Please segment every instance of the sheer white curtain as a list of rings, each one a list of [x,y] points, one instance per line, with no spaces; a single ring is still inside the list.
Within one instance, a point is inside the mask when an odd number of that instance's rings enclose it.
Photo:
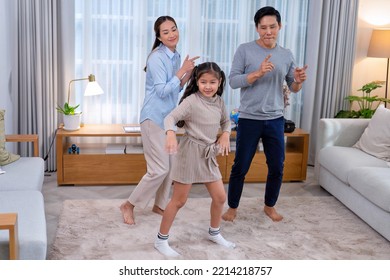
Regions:
[[[228,76],[230,70],[231,62],[235,51],[239,44],[256,39],[257,35],[253,19],[255,12],[260,8],[267,5],[273,6],[281,12],[283,26],[279,38],[280,45],[292,49],[298,65],[304,65],[307,20],[308,0],[270,1],[248,0],[162,0],[158,1],[148,0],[85,0],[75,2],[75,78],[86,77],[91,73],[95,74],[96,79],[106,93],[102,96],[83,97],[82,92],[86,85],[82,83],[75,84],[74,102],[79,103],[84,114],[84,123],[137,123],[144,96],[144,75],[143,68],[154,39],[153,25],[156,18],[162,15],[169,15],[175,18],[180,32],[180,38],[178,49],[183,59],[187,54],[191,56],[200,55],[198,62],[214,61],[220,65]],[[299,123],[302,104],[302,93],[291,97],[290,103],[285,116]],[[229,110],[239,106],[239,93],[234,91],[227,85],[225,89],[224,97]]]

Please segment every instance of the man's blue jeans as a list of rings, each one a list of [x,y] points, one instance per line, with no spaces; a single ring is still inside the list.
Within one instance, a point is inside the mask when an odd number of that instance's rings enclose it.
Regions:
[[[265,193],[265,205],[272,207],[275,205],[278,198],[282,182],[285,154],[284,129],[284,117],[271,120],[263,120],[239,119],[237,128],[236,147],[235,157],[230,176],[228,191],[228,204],[230,208],[237,208],[241,197],[245,178],[257,149],[259,140],[262,139],[268,170]]]

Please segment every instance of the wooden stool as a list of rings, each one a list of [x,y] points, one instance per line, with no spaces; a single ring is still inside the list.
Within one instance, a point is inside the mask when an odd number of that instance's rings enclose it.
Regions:
[[[9,232],[9,258],[10,260],[14,260],[18,259],[18,228],[17,213],[0,213],[0,230],[8,230]]]

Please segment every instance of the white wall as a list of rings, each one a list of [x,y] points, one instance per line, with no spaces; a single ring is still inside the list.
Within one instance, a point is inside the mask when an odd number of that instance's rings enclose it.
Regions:
[[[352,90],[351,95],[361,95],[361,92],[357,90],[367,83],[376,80],[386,80],[386,75],[387,59],[383,58],[375,58],[367,57],[367,52],[371,36],[372,30],[378,28],[390,28],[390,19],[389,15],[390,7],[390,0],[360,0],[359,5],[359,14],[358,23],[357,40],[355,64],[353,74],[353,80],[351,90]],[[372,94],[384,97],[385,91],[385,87],[383,84],[383,87],[375,90]],[[388,88],[388,95],[390,94]]]
[[[14,48],[12,46],[14,30],[12,30],[13,24],[12,24],[15,20],[12,14],[15,1],[4,0],[0,0],[0,41],[2,42],[0,45],[0,59],[1,63],[0,72],[0,108],[6,110],[5,120],[5,124],[6,134],[10,134],[14,133],[13,125],[12,120],[12,115],[13,111],[12,109],[11,80],[12,58],[13,53],[12,51]]]

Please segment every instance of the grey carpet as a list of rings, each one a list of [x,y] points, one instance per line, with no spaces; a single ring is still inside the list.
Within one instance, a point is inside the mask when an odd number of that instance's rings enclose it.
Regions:
[[[348,259],[390,259],[390,243],[360,219],[333,197],[281,197],[277,205],[278,211],[286,217],[282,222],[274,223],[262,213],[262,199],[242,197],[237,219],[232,223],[223,221],[221,225],[222,233],[226,239],[233,241],[238,245],[235,249],[224,248],[206,240],[209,221],[210,198],[190,198],[185,206],[178,214],[170,233],[170,245],[182,255],[179,259],[252,259],[276,259],[280,260],[295,259],[320,259],[329,260]],[[130,226],[123,223],[119,207],[123,200],[113,199],[91,200],[68,200],[64,202],[54,243],[49,250],[49,259],[89,260],[128,259],[148,260],[167,259],[154,249],[153,243],[162,217],[153,213],[149,207],[143,211],[136,208],[136,225]]]

